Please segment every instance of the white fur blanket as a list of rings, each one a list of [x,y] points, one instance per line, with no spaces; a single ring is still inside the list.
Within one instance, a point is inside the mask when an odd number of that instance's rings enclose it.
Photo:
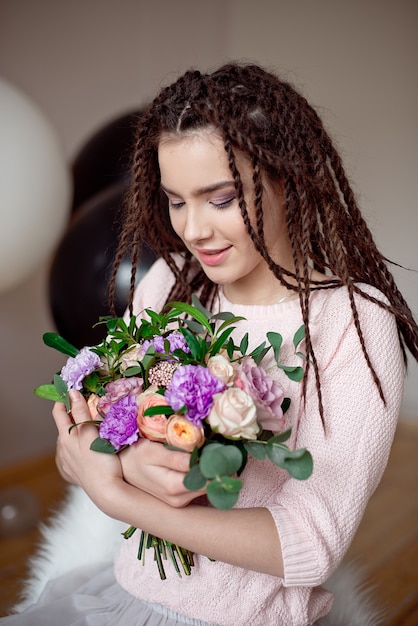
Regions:
[[[41,526],[41,540],[37,550],[29,562],[29,575],[24,584],[21,600],[14,608],[14,612],[19,613],[37,602],[47,582],[78,567],[103,562],[104,566],[110,563],[121,540],[120,533],[127,529],[127,525],[105,516],[90,500],[79,487],[69,486],[66,498],[60,508],[50,519],[48,523]],[[374,606],[371,597],[371,590],[364,586],[362,570],[353,564],[347,564],[340,567],[325,586],[334,593],[334,605],[330,614],[319,622],[318,626],[377,626],[382,623],[382,612]]]

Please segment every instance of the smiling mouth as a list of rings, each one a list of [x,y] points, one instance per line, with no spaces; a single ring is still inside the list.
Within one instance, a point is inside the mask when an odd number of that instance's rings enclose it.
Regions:
[[[213,250],[196,250],[199,259],[202,263],[206,265],[213,266],[218,265],[224,261],[232,247],[233,246],[229,246],[223,249]]]

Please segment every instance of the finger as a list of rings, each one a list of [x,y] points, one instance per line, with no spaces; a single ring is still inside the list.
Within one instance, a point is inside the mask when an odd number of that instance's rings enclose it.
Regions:
[[[174,451],[168,449],[160,443],[151,441],[144,438],[142,438],[134,445],[142,447],[140,453],[146,455],[147,461],[150,464],[183,473],[188,472],[190,468],[190,454],[187,452]]]
[[[64,433],[68,433],[69,429],[73,423],[71,416],[67,412],[64,403],[60,402],[56,402],[53,408],[52,413],[58,432],[59,436]]]

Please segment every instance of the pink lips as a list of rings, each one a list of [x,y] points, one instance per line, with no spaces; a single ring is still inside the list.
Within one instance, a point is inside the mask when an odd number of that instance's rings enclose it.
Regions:
[[[231,247],[226,248],[221,250],[212,250],[214,251],[202,249],[197,251],[200,261],[204,264],[210,266],[214,266],[219,264],[223,262],[228,254]]]

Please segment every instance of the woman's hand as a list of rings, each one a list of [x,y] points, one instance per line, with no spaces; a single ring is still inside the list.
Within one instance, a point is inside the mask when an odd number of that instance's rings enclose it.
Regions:
[[[143,438],[122,452],[120,456],[124,479],[132,485],[152,495],[173,507],[179,508],[187,505],[198,496],[206,491],[191,491],[184,487],[183,480],[189,469],[190,453],[169,450],[162,444]]]
[[[91,419],[87,405],[82,395],[76,391],[70,391],[71,415],[68,414],[63,403],[55,403],[53,410],[53,415],[58,431],[56,458],[57,467],[65,480],[81,486],[96,504],[100,507],[100,500],[105,485],[112,481],[123,481],[122,469],[118,455],[101,453],[90,450],[91,443],[98,435],[97,427],[91,424],[83,424],[75,427],[69,432],[71,425],[87,421]]]

